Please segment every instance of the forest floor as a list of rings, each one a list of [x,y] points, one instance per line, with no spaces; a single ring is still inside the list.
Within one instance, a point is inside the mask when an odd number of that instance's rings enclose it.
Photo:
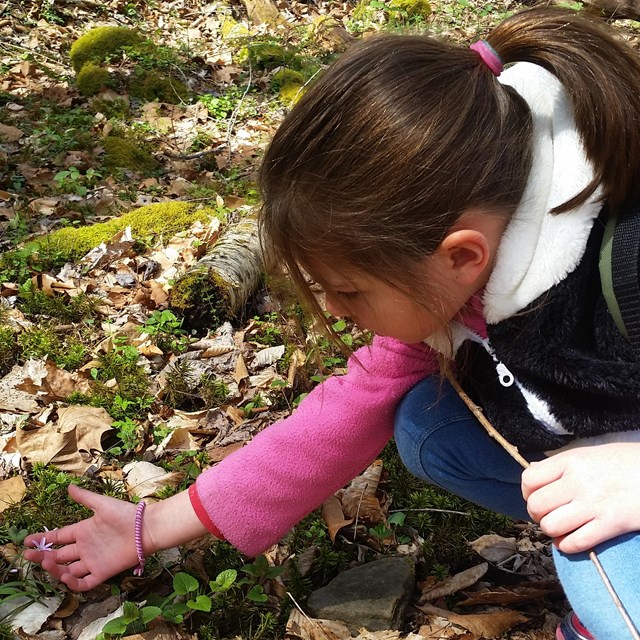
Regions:
[[[310,593],[349,567],[388,555],[407,555],[416,563],[416,587],[405,629],[365,637],[496,638],[550,640],[566,605],[552,567],[549,543],[534,526],[497,516],[422,483],[405,471],[391,443],[367,474],[366,486],[376,508],[350,521],[343,493],[337,522],[320,509],[306,517],[284,540],[258,559],[244,558],[228,544],[208,538],[154,557],[142,578],[124,574],[86,594],[74,594],[22,559],[20,545],[27,533],[65,525],[88,515],[65,495],[70,482],[130,501],[161,499],[187,488],[202,470],[219,462],[271,423],[290,414],[307,392],[328,375],[344,373],[346,357],[317,330],[261,287],[230,317],[184,317],[170,306],[173,284],[259,203],[254,177],[266,144],[298,95],[351,42],[379,30],[413,30],[470,43],[525,3],[511,1],[435,0],[430,3],[334,2],[278,0],[273,15],[250,14],[241,2],[86,0],[0,1],[0,634],[0,638],[79,638],[91,621],[100,620],[107,636],[275,639],[293,633],[286,623]],[[93,28],[119,26],[123,44],[113,49],[114,33],[93,66],[83,66],[76,41]],[[73,234],[126,213],[139,212],[131,236],[122,227],[108,237]],[[338,319],[333,328],[349,348],[366,344],[367,335]],[[625,23],[634,41],[637,23]],[[61,229],[71,240],[56,245]]]

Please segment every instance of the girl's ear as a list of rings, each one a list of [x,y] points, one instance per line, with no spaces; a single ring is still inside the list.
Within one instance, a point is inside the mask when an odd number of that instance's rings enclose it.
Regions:
[[[439,263],[444,270],[444,275],[449,281],[453,280],[462,286],[483,287],[490,272],[489,267],[492,263],[495,250],[489,238],[480,230],[466,228],[453,231],[447,235],[435,252]]]

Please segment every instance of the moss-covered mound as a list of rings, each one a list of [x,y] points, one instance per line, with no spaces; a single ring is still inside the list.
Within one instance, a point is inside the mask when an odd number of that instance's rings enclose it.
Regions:
[[[177,104],[181,102],[185,102],[189,99],[190,93],[186,85],[176,78],[166,77],[152,71],[145,71],[140,74],[134,75],[129,81],[128,85],[130,96],[147,101],[158,101],[173,104]]]
[[[279,91],[283,86],[292,84],[303,85],[305,81],[305,77],[301,72],[287,68],[282,68],[275,72],[271,79],[271,86],[274,91]]]
[[[88,97],[98,94],[102,88],[112,86],[113,82],[110,74],[108,70],[91,62],[87,62],[78,73],[76,79],[76,84],[81,94]]]
[[[109,136],[103,139],[101,143],[105,151],[104,165],[109,167],[126,168],[144,173],[147,173],[158,168],[159,164],[155,158],[149,153],[135,144],[125,139],[114,136]]]
[[[131,226],[133,238],[145,238],[163,235],[170,236],[189,227],[197,220],[205,222],[217,215],[214,209],[198,209],[195,204],[184,202],[169,202],[150,205],[133,210],[119,217],[87,227],[74,228],[70,227],[61,229],[49,235],[45,243],[41,243],[42,250],[62,254],[68,260],[76,259],[100,244],[108,241],[117,233]]]
[[[73,43],[69,54],[73,68],[78,73],[87,62],[101,63],[111,56],[119,54],[124,47],[139,44],[142,40],[141,35],[128,27],[99,27],[91,30],[84,34]]]
[[[393,9],[404,11],[408,16],[426,18],[432,13],[432,9],[428,0],[392,0],[389,6]]]
[[[241,62],[248,61],[256,68],[269,70],[281,66],[289,66],[294,65],[298,62],[297,57],[294,53],[281,45],[274,42],[255,42],[240,50],[238,56]]]
[[[271,79],[271,86],[274,91],[278,92],[279,97],[282,102],[288,105],[295,103],[303,95],[304,91],[305,76],[300,72],[296,70],[287,68],[282,68],[275,72]]]

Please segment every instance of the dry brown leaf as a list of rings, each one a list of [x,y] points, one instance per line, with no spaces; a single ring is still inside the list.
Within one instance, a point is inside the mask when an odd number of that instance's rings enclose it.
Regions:
[[[350,525],[355,520],[352,518],[345,518],[340,502],[336,496],[331,496],[322,506],[322,516],[328,528],[328,532],[332,543],[335,543],[335,538],[338,531],[344,527]]]
[[[263,349],[255,353],[252,364],[254,368],[265,367],[276,363],[285,353],[285,345],[279,345]]]
[[[309,618],[295,607],[291,612],[286,627],[284,640],[351,640],[351,634],[345,623],[338,621]]]
[[[234,349],[230,346],[218,345],[216,346],[212,346],[204,350],[201,355],[202,358],[211,358],[220,356],[230,352]]]
[[[23,131],[15,127],[8,125],[0,124],[0,139],[9,142],[15,142],[22,138],[24,134]]]
[[[167,623],[163,622],[155,625],[148,631],[123,637],[123,640],[196,640],[197,636],[187,633],[182,626],[172,626]]]
[[[130,495],[145,498],[155,495],[161,489],[168,487],[175,487],[179,485],[184,478],[184,473],[180,472],[167,472],[162,468],[151,463],[143,461],[138,461],[126,465],[122,468],[125,474],[125,485]]]
[[[243,442],[239,442],[231,444],[225,446],[221,446],[205,447],[208,457],[211,462],[218,462],[222,460],[229,455],[235,451],[243,447],[245,443]]]
[[[166,305],[169,295],[164,288],[162,284],[154,280],[148,281],[149,287],[151,291],[150,296],[153,301],[158,307]]]
[[[479,579],[485,575],[488,569],[488,564],[485,562],[463,571],[448,578],[423,592],[420,598],[420,602],[428,602],[436,600],[441,597],[451,595],[476,583]]]
[[[382,523],[386,521],[386,517],[377,498],[376,494],[382,471],[382,460],[376,460],[359,476],[354,479],[343,493],[341,500],[344,513],[348,517],[354,517],[372,524]]]
[[[249,377],[249,373],[243,358],[241,354],[239,354],[236,363],[233,378],[238,385]]]
[[[22,477],[20,476],[16,476],[0,482],[0,513],[1,513],[8,508],[20,502],[26,493],[26,486]]]
[[[464,600],[456,603],[457,606],[494,605],[498,605],[502,606],[534,600],[538,599],[554,592],[562,592],[561,587],[556,579],[549,581],[539,581],[523,584],[508,588],[499,586],[486,589],[472,593]]]
[[[467,614],[459,614],[427,604],[416,607],[425,613],[432,615],[439,616],[476,634],[484,638],[495,638],[515,625],[527,622],[529,618],[515,611],[509,610],[497,610],[485,613]]]
[[[45,464],[52,464],[61,470],[82,476],[91,466],[100,466],[102,449],[101,440],[104,433],[111,430],[112,419],[103,408],[84,406],[71,406],[57,410],[57,418],[39,427],[18,429],[16,434],[18,449],[25,462],[31,464],[38,462]]]
[[[224,408],[225,412],[233,421],[236,425],[240,425],[244,423],[246,415],[244,411],[233,405],[230,405]]]
[[[474,551],[486,560],[497,563],[502,562],[517,552],[517,548],[516,539],[512,537],[508,538],[503,537],[496,534],[488,534],[468,543]]]
[[[199,448],[195,440],[187,428],[177,428],[164,438],[158,446],[161,449],[165,451],[177,451],[198,450]]]
[[[71,592],[67,592],[63,601],[58,609],[55,613],[55,617],[60,618],[64,618],[68,617],[74,613],[78,609],[79,603],[79,598],[77,594]]]
[[[72,373],[60,368],[52,361],[42,362],[44,361],[29,360],[23,368],[26,375],[23,381],[16,385],[16,389],[36,395],[46,404],[58,400],[62,400],[68,397],[73,392],[89,393],[91,388],[90,382],[85,378],[77,373]]]

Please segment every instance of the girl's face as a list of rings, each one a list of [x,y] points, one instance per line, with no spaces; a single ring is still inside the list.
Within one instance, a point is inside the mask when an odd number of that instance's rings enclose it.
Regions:
[[[434,301],[430,308],[419,302],[420,291],[412,291],[401,285],[394,285],[369,275],[361,273],[347,276],[325,266],[315,273],[322,276],[322,280],[325,284],[326,310],[334,316],[350,317],[360,328],[369,330],[379,335],[392,337],[406,343],[417,343],[424,340],[447,324],[458,312],[473,292],[460,288],[455,282],[447,284],[446,299]],[[424,270],[432,271],[436,269],[436,265],[430,265]],[[432,278],[426,277],[424,282],[433,282]]]
[[[370,273],[343,265],[330,267],[324,262],[316,261],[309,265],[310,271],[325,287],[327,311],[336,316],[347,316],[362,328],[409,343],[421,342],[443,327],[458,314],[472,295],[485,286],[489,277],[502,234],[508,222],[508,216],[477,209],[466,210],[434,252],[415,264],[411,274],[403,274],[411,284],[392,284]]]

